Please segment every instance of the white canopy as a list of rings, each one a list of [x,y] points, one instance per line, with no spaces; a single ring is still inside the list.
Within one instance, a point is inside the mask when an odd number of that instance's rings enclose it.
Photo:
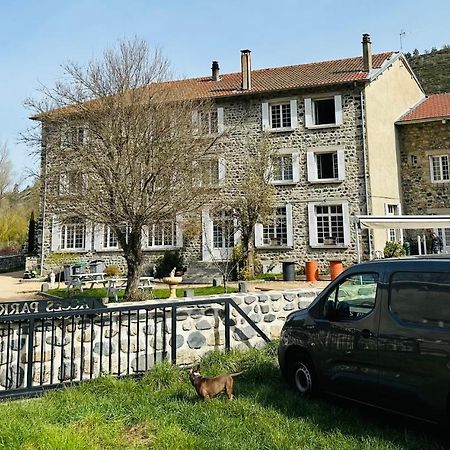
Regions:
[[[357,222],[362,228],[379,229],[420,229],[443,228],[450,228],[450,215],[407,215],[385,216],[375,216],[368,215],[364,216],[356,216]]]

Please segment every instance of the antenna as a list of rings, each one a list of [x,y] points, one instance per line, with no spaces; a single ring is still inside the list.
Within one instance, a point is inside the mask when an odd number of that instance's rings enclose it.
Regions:
[[[400,51],[403,52],[402,43],[403,45],[403,36],[407,35],[405,34],[407,33],[403,30],[400,30],[399,37],[400,35]]]

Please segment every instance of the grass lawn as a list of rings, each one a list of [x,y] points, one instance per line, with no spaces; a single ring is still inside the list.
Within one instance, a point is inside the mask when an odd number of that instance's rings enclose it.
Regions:
[[[235,400],[229,402],[224,395],[207,402],[198,400],[186,372],[169,364],[161,364],[139,381],[106,377],[74,387],[48,393],[40,398],[2,403],[2,424],[0,428],[0,448],[9,449],[174,449],[187,450],[191,449],[220,450],[233,449],[246,450],[333,449],[430,449],[447,448],[427,427],[424,432],[420,426],[397,419],[393,421],[385,414],[375,414],[351,407],[344,408],[328,400],[302,400],[286,387],[280,378],[275,355],[275,347],[274,344],[263,350],[252,350],[228,353],[212,353],[202,361],[202,372],[211,376],[227,371],[247,370],[235,380]]]
[[[102,298],[107,296],[107,288],[95,288],[93,289],[84,289],[82,293],[78,291],[71,291],[70,296],[78,298]],[[215,287],[208,287],[194,288],[194,296],[205,296],[224,293],[224,288],[220,285]],[[153,299],[164,299],[169,298],[169,288],[153,289]],[[49,294],[64,298],[68,298],[67,288],[63,288],[61,289],[49,289]],[[177,297],[182,297],[183,295],[184,289],[177,289]],[[236,288],[228,287],[228,293],[238,292]],[[118,296],[120,301],[123,298],[124,290],[121,290]]]

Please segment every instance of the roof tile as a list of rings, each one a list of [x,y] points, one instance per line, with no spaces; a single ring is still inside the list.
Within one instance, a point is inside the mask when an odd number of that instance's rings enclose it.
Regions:
[[[398,122],[403,123],[414,121],[426,121],[434,119],[445,118],[450,117],[450,93],[444,93],[440,94],[431,95],[425,99],[411,110],[400,118]]]

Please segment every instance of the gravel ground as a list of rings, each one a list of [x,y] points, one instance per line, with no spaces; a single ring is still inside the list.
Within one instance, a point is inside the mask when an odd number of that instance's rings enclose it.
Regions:
[[[8,273],[0,274],[0,301],[11,301],[37,299],[41,298],[37,294],[40,290],[43,281],[23,280],[23,271],[17,271]],[[329,280],[323,280],[316,282],[299,281],[291,282],[278,281],[274,282],[262,281],[253,281],[248,284],[249,291],[286,290],[304,288],[318,288],[325,287],[329,282]],[[180,287],[192,288],[194,285],[182,285],[181,283]],[[237,283],[230,283],[231,286],[237,286]],[[195,285],[196,287],[201,285]]]

